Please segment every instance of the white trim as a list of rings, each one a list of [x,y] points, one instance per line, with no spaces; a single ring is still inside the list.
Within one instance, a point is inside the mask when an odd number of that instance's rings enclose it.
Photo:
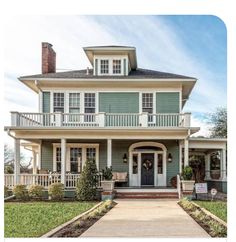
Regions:
[[[107,167],[111,167],[112,165],[112,140],[111,139],[107,139]]]
[[[167,148],[163,144],[156,142],[149,142],[142,141],[144,142],[138,142],[131,145],[130,146],[128,152],[129,150],[129,177],[130,185],[133,186],[141,186],[141,154],[144,153],[153,153],[154,155],[154,186],[166,186],[166,173],[167,169],[166,164],[166,160]],[[163,173],[158,176],[157,172],[158,154],[163,154]],[[134,154],[138,154],[138,174],[132,174],[133,153]],[[142,146],[148,146],[157,147],[162,149],[162,151],[144,150],[136,151],[135,148],[141,147]],[[137,178],[138,175],[138,180]]]
[[[38,95],[38,99],[39,103],[38,108],[40,113],[43,113],[43,95],[42,91],[39,91]]]
[[[95,148],[96,150],[96,164],[98,171],[99,169],[99,144],[85,143],[66,143],[66,154],[67,152],[66,161],[66,171],[70,171],[70,148],[81,148],[82,150],[82,166],[83,166],[86,160],[86,149],[89,148]],[[61,144],[59,143],[53,143],[53,170],[55,173],[56,169],[56,147],[61,147]]]

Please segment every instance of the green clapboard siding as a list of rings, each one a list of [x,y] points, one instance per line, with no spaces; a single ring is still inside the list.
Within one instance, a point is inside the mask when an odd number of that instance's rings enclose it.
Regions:
[[[179,93],[177,92],[164,92],[162,93],[160,92],[156,93],[156,109],[157,113],[179,113]]]
[[[99,96],[99,110],[100,112],[113,113],[138,113],[139,111],[139,92],[135,93],[131,92],[123,93],[119,92],[121,93],[100,93]]]
[[[53,147],[52,142],[48,141],[42,141],[41,150],[41,158],[42,162],[41,165],[41,169],[53,170]]]
[[[43,112],[45,113],[49,113],[50,111],[50,92],[43,92]]]

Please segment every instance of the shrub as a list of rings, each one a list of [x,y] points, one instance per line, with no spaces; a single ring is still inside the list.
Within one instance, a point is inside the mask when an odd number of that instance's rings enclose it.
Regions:
[[[81,175],[76,187],[76,195],[78,200],[83,201],[88,201],[95,200],[96,198],[96,192],[98,176],[98,172],[97,170],[95,161],[89,160],[88,159],[83,167],[83,170],[81,174]]]
[[[43,186],[39,185],[31,185],[28,192],[29,192],[29,197],[35,199],[42,199],[43,195]]]
[[[59,183],[54,183],[49,186],[48,190],[48,194],[51,198],[52,200],[57,201],[62,200],[64,196],[64,186],[63,184],[58,182]]]
[[[113,175],[112,172],[112,167],[108,168],[107,166],[104,171],[104,168],[102,171],[102,175],[104,180],[112,180]]]
[[[8,197],[9,196],[8,187],[4,186],[4,197]]]
[[[192,179],[193,171],[191,167],[190,166],[186,166],[185,168],[184,166],[183,173],[183,179],[186,180],[191,180]]]
[[[28,198],[28,192],[25,185],[22,185],[18,184],[20,185],[15,185],[13,188],[13,195],[15,195],[16,199],[25,200],[29,199]]]

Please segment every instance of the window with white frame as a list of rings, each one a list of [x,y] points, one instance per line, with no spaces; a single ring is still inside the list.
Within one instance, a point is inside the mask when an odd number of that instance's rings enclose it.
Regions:
[[[84,121],[87,122],[94,122],[95,120],[95,116],[90,114],[94,114],[95,113],[96,105],[96,100],[95,93],[85,93],[84,96],[84,112],[89,115],[85,115],[84,117]]]
[[[70,169],[71,173],[80,173],[82,170],[82,148],[75,147],[71,147],[70,150]]]
[[[105,60],[100,60],[100,73],[103,74],[109,74],[109,60],[107,59]]]
[[[121,60],[113,60],[113,74],[120,74],[121,72]]]
[[[142,112],[146,112],[150,114],[154,113],[153,112],[153,93],[142,93]],[[153,116],[148,115],[150,116],[148,116],[148,121],[151,122],[153,121]]]
[[[53,93],[53,112],[60,112],[64,113],[64,93]]]
[[[96,148],[93,148],[89,147],[91,148],[86,148],[86,156],[87,160],[91,160],[95,161],[96,159]]]
[[[56,157],[56,170],[57,172],[61,172],[61,147],[56,147],[56,155],[55,153]]]
[[[80,93],[69,93],[69,113],[80,113]]]

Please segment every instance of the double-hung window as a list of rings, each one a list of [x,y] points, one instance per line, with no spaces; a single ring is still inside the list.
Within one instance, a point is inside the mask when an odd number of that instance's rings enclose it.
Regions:
[[[77,122],[79,121],[79,117],[81,116],[77,115],[80,113],[80,93],[69,93],[69,110],[70,116],[68,117],[70,117],[69,121],[72,122]]]
[[[121,60],[113,60],[113,74],[121,74]]]
[[[86,148],[86,156],[87,160],[91,160],[95,161],[96,159],[96,148]]]
[[[100,73],[103,74],[109,74],[109,60],[107,59],[103,60],[100,60]]]
[[[61,147],[56,147],[56,170],[57,172],[61,172]]]
[[[85,122],[94,122],[95,120],[95,116],[93,114],[95,113],[96,105],[96,100],[95,93],[85,93],[84,96],[84,112],[89,115],[85,115]]]
[[[53,112],[60,112],[64,113],[64,93],[53,93]]]
[[[80,173],[82,170],[82,148],[72,147],[70,149],[70,161],[71,173]]]
[[[142,112],[147,112],[149,114],[153,114],[153,93],[143,93],[142,96]],[[153,116],[149,115],[148,117],[148,121],[151,122],[153,121]]]

